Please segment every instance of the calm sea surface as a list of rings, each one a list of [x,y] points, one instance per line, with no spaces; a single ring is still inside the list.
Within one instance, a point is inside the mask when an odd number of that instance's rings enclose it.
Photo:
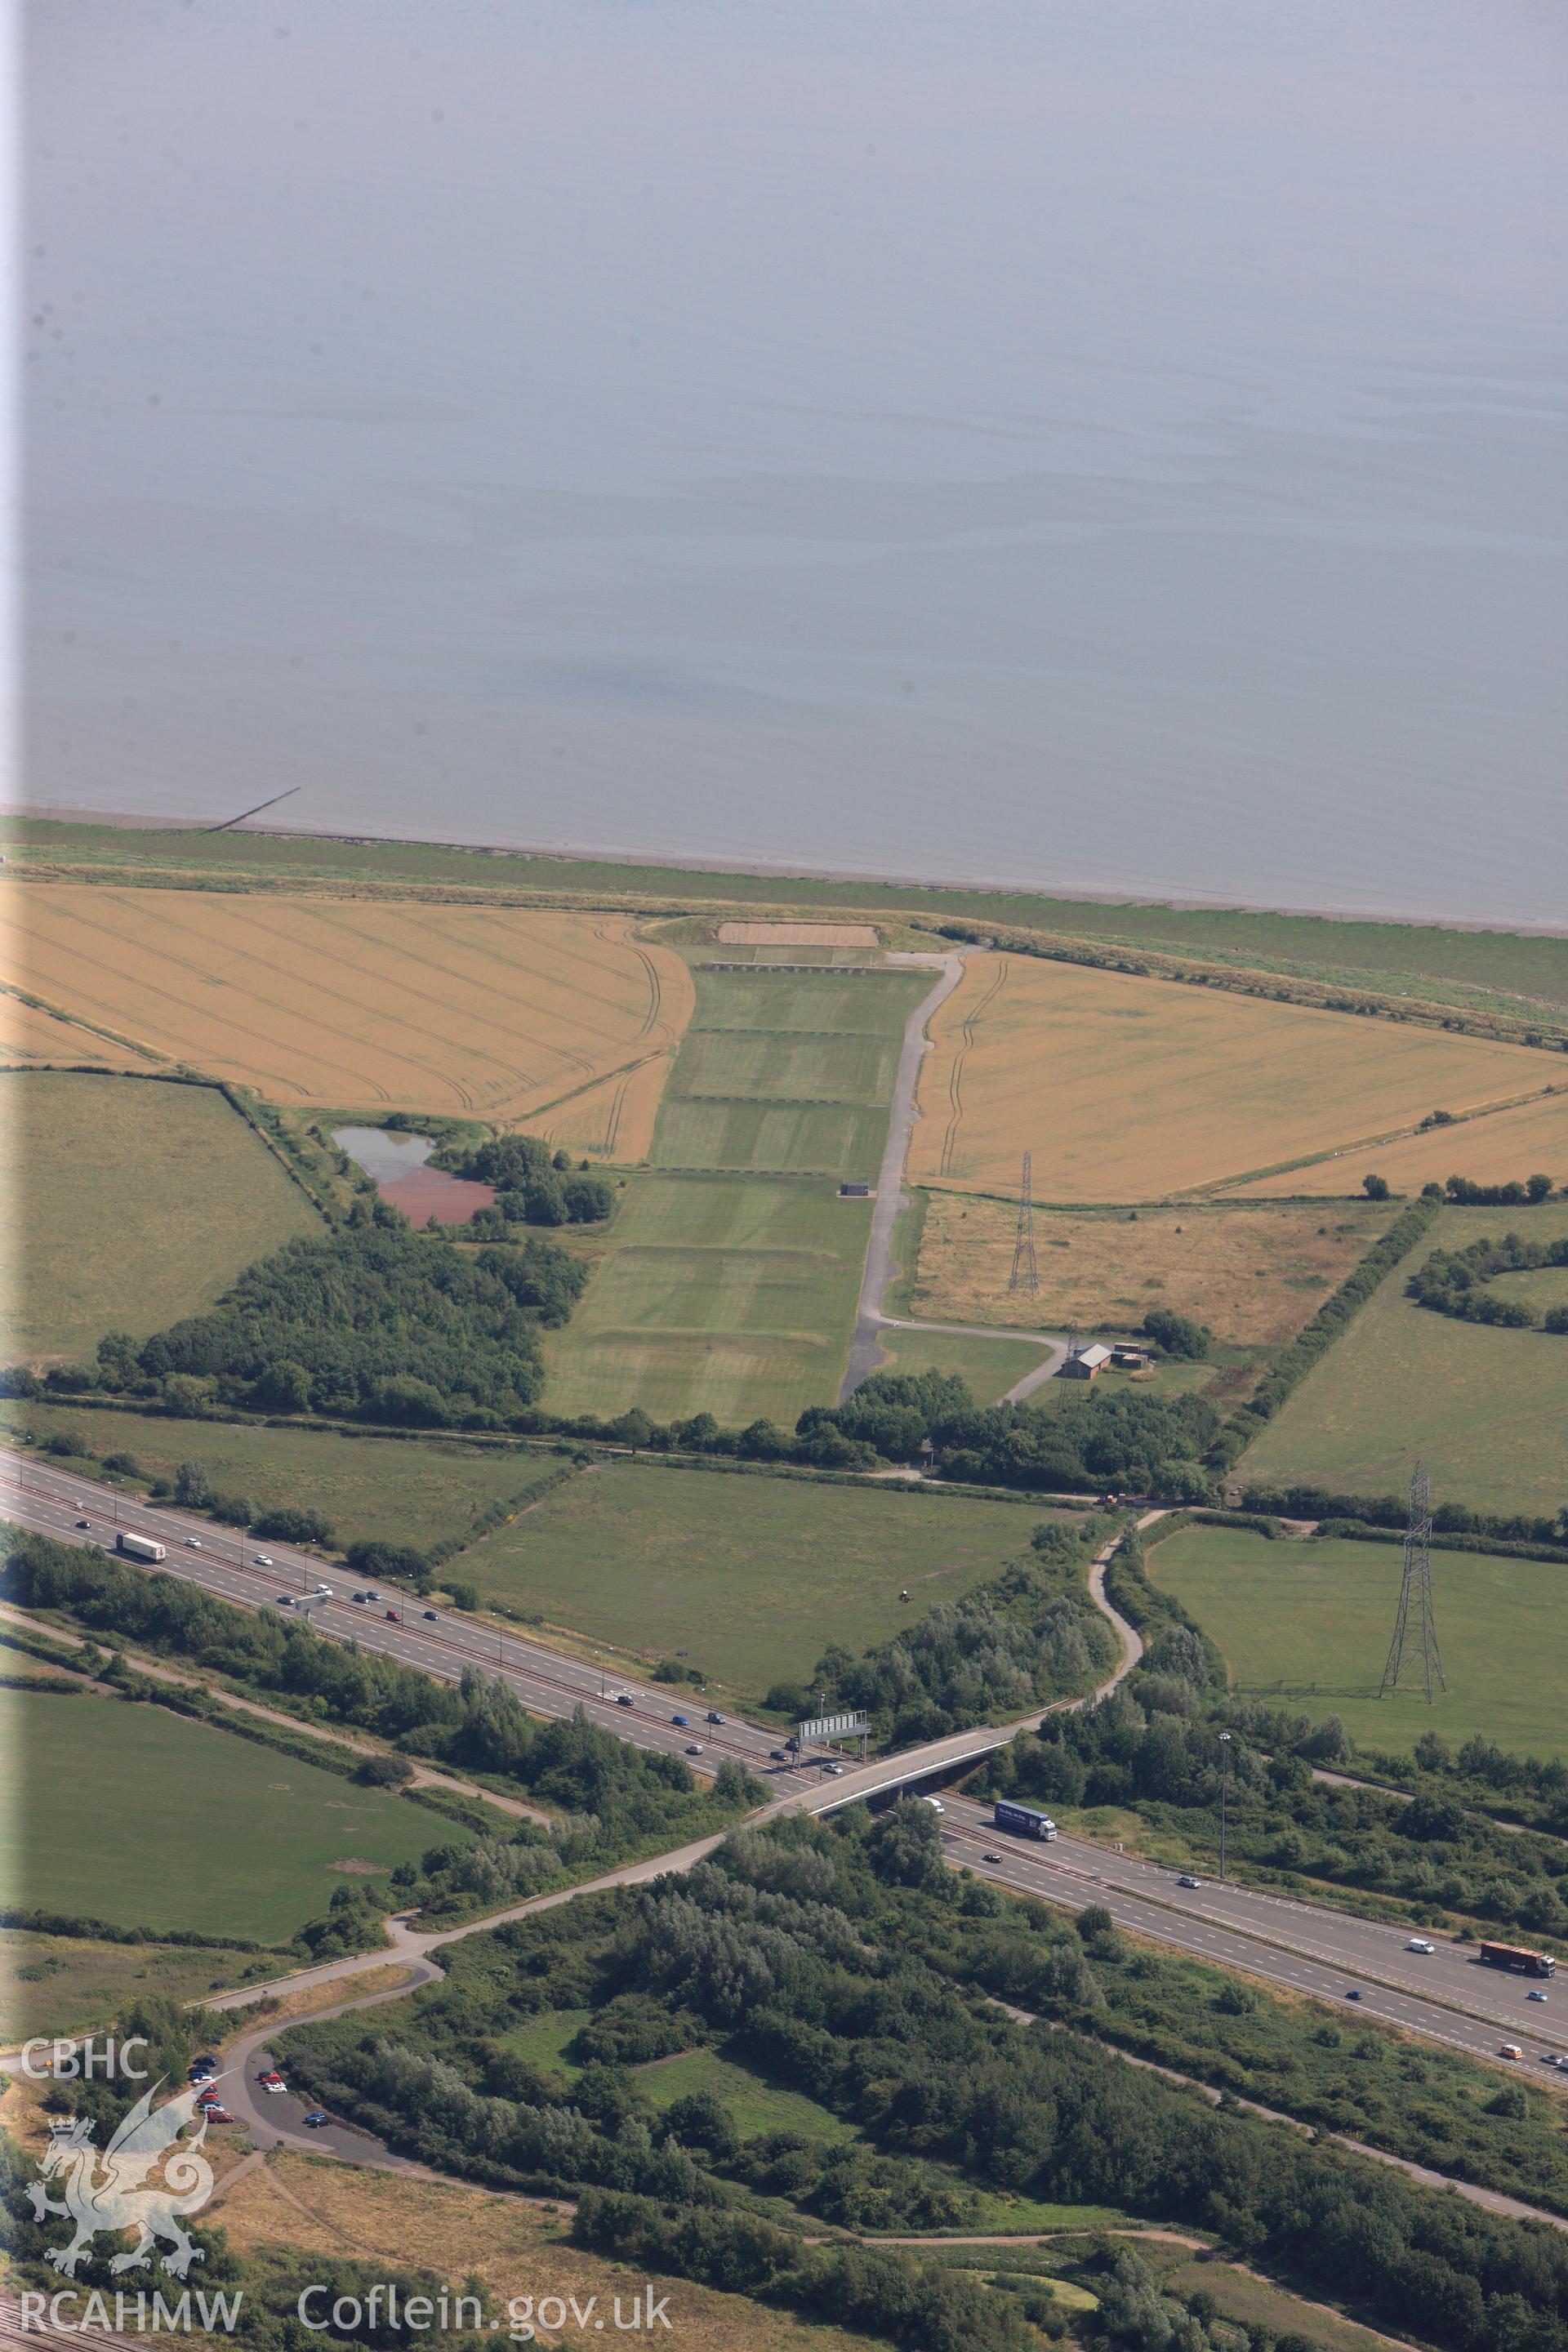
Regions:
[[[27,794],[33,804],[217,817],[298,784],[280,818],[326,828],[1553,923],[1567,921],[1568,18],[1552,0],[38,0],[30,22]]]

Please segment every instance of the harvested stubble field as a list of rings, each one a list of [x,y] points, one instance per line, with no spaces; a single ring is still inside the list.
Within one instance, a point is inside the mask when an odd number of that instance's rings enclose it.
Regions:
[[[1457,1249],[1512,1229],[1536,1241],[1568,1235],[1568,1202],[1527,1209],[1445,1209],[1426,1237],[1394,1270],[1246,1454],[1237,1475],[1245,1482],[1267,1486],[1303,1480],[1354,1494],[1404,1493],[1416,1457],[1431,1468],[1435,1502],[1455,1502],[1485,1511],[1554,1513],[1568,1500],[1563,1430],[1568,1425],[1568,1337],[1465,1323],[1419,1307],[1405,1295],[1405,1280],[1435,1248]],[[1529,1298],[1560,1303],[1549,1275],[1514,1278],[1501,1294]]]
[[[953,1601],[1026,1552],[1033,1528],[1053,1514],[1036,1504],[952,1496],[912,1495],[801,1479],[628,1462],[606,1464],[551,1492],[532,1512],[486,1537],[463,1555],[460,1573],[486,1597],[622,1648],[658,1657],[687,1648],[692,1664],[728,1684],[759,1694],[776,1679],[807,1675],[829,1642],[843,1642],[856,1651],[889,1637],[937,1601]],[[906,1586],[913,1603],[898,1601]]]
[[[421,1549],[462,1539],[482,1515],[499,1503],[524,1507],[560,1476],[565,1465],[549,1452],[470,1445],[442,1437],[381,1437],[330,1429],[282,1428],[182,1419],[41,1402],[14,1402],[0,1405],[0,1436],[39,1443],[64,1431],[78,1433],[98,1458],[123,1451],[133,1455],[143,1477],[172,1477],[182,1460],[200,1459],[221,1494],[247,1496],[258,1512],[284,1506],[318,1510],[332,1524],[344,1544],[360,1538],[408,1543]]]
[[[616,1414],[637,1403],[657,1421],[708,1411],[735,1427],[763,1416],[790,1425],[807,1403],[832,1402],[847,1359],[871,1210],[868,1201],[840,1201],[830,1181],[647,1174],[632,1181],[616,1221],[612,1240],[569,1326],[547,1339],[547,1408],[553,1412]]]
[[[10,1205],[0,1244],[0,1348],[6,1362],[90,1360],[100,1338],[111,1328],[143,1337],[213,1302],[247,1263],[320,1222],[308,1201],[241,1116],[212,1087],[58,1071],[0,1073],[0,1194]]]
[[[1364,1147],[1238,1188],[1237,1197],[1360,1194],[1365,1174],[1380,1173],[1395,1192],[1415,1193],[1427,1182],[1443,1182],[1454,1172],[1483,1184],[1521,1180],[1536,1171],[1551,1173],[1558,1183],[1568,1183],[1568,1087],[1552,1097],[1462,1120],[1384,1145]]]
[[[833,949],[861,948],[874,950],[879,945],[877,929],[869,924],[831,924],[803,922],[736,920],[720,924],[716,937],[721,944]]]
[[[645,1152],[658,1096],[647,1078],[618,1094],[618,1080],[650,1065],[662,1074],[689,1019],[693,996],[686,963],[669,950],[637,939],[630,918],[485,907],[59,885],[7,884],[1,978],[125,1034],[179,1063],[243,1083],[286,1105],[361,1105],[475,1114],[505,1124],[534,1119],[555,1106],[600,1141],[613,1126],[617,1156],[636,1159]]]
[[[1208,1324],[1221,1342],[1243,1346],[1277,1346],[1293,1338],[1397,1213],[1391,1204],[1336,1202],[1331,1211],[1286,1205],[1247,1208],[1192,1203],[1124,1211],[1037,1211],[1034,1224],[1040,1287],[1036,1298],[1008,1294],[1017,1213],[1007,1202],[935,1192],[929,1196],[910,1312],[917,1318],[1065,1330],[1069,1327],[1133,1332],[1152,1307],[1164,1307]]]
[[[466,1832],[424,1809],[289,1757],[231,1732],[192,1721],[155,1706],[11,1691],[0,1693],[0,1715],[8,1753],[22,1759],[22,1793],[6,1834],[5,1882],[23,1906],[101,1918],[115,1927],[185,1930],[275,1943],[327,1909],[331,1894],[367,1866],[377,1874],[420,1855],[432,1843],[468,1842]],[[174,1819],[178,1835],[149,1834],[151,1826]],[[231,1868],[237,1853],[245,1856],[243,1874]]]
[[[1568,1757],[1568,1721],[1561,1699],[1568,1672],[1568,1614],[1561,1606],[1563,1570],[1552,1563],[1433,1549],[1431,1562],[1435,1620],[1448,1687],[1428,1706],[1418,1684],[1380,1701],[1377,1692],[1394,1622],[1402,1566],[1401,1546],[1349,1541],[1269,1540],[1247,1531],[1195,1526],[1149,1549],[1147,1565],[1154,1584],[1174,1595],[1220,1646],[1239,1694],[1272,1698],[1317,1717],[1338,1714],[1355,1740],[1398,1752],[1427,1728],[1458,1744],[1474,1733],[1517,1752]]]
[[[558,2215],[554,2205],[451,2182],[392,2174],[276,2151],[224,2193],[218,2211],[229,2242],[244,2254],[275,2247],[332,2263],[347,2250],[376,2265],[375,2277],[404,2277],[411,2269],[426,2271],[465,2291],[479,2279],[504,2310],[513,2299],[573,2298],[581,2310],[596,2310],[608,2341],[616,2297],[628,2332],[634,2298],[644,2295],[649,2278],[572,2244],[569,2210]],[[654,2273],[653,2280],[670,2335],[657,2327],[651,2339],[680,2345],[683,2352],[887,2352],[886,2338],[874,2339],[687,2281]]]
[[[1152,980],[1004,954],[967,958],[963,982],[935,1015],[909,1163],[910,1177],[958,1188],[1016,1189],[1022,1152],[1033,1152],[1035,1197],[1055,1202],[1136,1202],[1218,1183],[1414,1124],[1433,1108],[1470,1109],[1538,1089],[1560,1074],[1541,1052]]]

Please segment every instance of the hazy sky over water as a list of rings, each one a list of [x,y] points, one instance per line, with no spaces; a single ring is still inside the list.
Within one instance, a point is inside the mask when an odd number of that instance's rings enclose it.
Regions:
[[[1555,1],[1353,0],[41,0],[30,18],[29,796],[34,804],[218,816],[299,783],[283,817],[321,827],[1557,923],[1568,920],[1568,664],[1564,660],[1568,23]]]

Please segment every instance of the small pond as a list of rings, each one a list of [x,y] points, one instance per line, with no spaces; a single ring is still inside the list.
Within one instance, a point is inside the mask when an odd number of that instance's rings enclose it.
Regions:
[[[375,1181],[380,1194],[417,1225],[433,1217],[444,1223],[466,1223],[475,1209],[494,1202],[495,1188],[431,1168],[426,1164],[435,1147],[433,1138],[367,1127],[345,1126],[331,1130],[334,1142]]]

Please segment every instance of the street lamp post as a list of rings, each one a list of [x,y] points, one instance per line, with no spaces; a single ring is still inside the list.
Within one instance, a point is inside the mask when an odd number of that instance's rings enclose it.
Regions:
[[[1226,1878],[1226,1802],[1228,1756],[1228,1748],[1233,1736],[1227,1732],[1221,1732],[1218,1736],[1221,1745],[1221,1805],[1219,1876],[1222,1885]]]

